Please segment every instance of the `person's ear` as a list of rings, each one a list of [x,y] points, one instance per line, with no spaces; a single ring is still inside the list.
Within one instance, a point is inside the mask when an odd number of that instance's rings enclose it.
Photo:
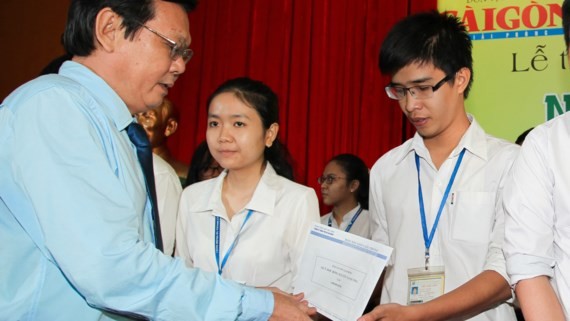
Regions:
[[[166,126],[164,135],[167,137],[175,133],[178,127],[178,122],[173,118],[169,118],[166,123]]]
[[[119,15],[114,12],[111,8],[106,7],[100,11],[97,15],[95,19],[95,37],[99,48],[107,52],[111,52],[115,49],[116,41],[118,38],[121,31],[122,20]]]
[[[279,126],[277,123],[273,123],[266,131],[265,136],[265,146],[269,148],[269,146],[270,148],[277,137],[279,130]]]
[[[459,94],[464,94],[465,91],[471,79],[471,72],[467,67],[463,67],[456,73],[454,81],[454,85],[457,89]]]
[[[360,181],[356,180],[352,180],[349,186],[349,189],[351,193],[355,192],[357,189],[358,191],[358,189],[360,185]]]

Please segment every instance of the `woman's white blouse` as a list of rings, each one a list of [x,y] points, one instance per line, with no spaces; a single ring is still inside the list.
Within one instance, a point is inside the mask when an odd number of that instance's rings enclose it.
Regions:
[[[263,287],[276,287],[287,292],[293,292],[292,284],[297,273],[308,232],[313,222],[319,222],[318,200],[313,189],[293,182],[276,174],[269,162],[249,203],[229,220],[222,202],[222,187],[227,171],[216,178],[191,185],[183,191],[178,213],[176,241],[176,254],[184,259],[187,266],[199,268],[206,271],[218,271],[215,255],[215,217],[220,217],[220,263],[233,242],[249,210],[254,211],[241,231],[239,238],[222,271],[222,276],[250,286]]]

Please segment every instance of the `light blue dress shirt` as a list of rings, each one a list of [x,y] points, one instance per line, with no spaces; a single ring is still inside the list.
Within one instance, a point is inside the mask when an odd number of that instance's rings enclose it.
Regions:
[[[58,75],[43,76],[17,89],[0,106],[0,320],[94,320],[121,319],[111,311],[123,311],[155,320],[267,320],[273,309],[273,297],[270,292],[248,288],[222,279],[215,274],[186,268],[181,260],[162,255],[152,244],[151,216],[141,169],[125,129],[134,120],[125,104],[106,82],[87,68],[75,62],[65,62]]]

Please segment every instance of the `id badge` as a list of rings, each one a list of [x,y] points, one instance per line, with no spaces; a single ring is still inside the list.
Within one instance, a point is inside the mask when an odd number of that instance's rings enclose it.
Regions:
[[[444,293],[445,279],[445,273],[444,266],[431,266],[426,269],[425,267],[408,269],[408,305],[421,304],[429,301],[440,296]]]

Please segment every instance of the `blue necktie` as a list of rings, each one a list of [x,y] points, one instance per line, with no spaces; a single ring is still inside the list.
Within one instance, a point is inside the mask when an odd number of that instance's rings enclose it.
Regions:
[[[146,187],[148,196],[151,202],[155,244],[156,248],[162,251],[163,247],[158,211],[153,168],[152,149],[146,132],[140,124],[133,122],[127,128],[127,133],[131,142],[135,145],[139,162],[142,168],[145,179]]]

